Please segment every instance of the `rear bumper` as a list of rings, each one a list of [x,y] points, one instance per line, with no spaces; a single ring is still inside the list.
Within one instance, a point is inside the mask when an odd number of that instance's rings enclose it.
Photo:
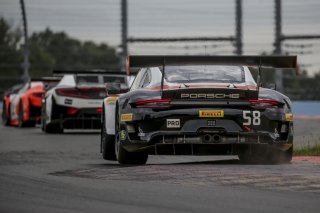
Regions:
[[[62,121],[62,125],[64,129],[100,129],[101,127],[101,119],[95,118],[67,118]]]
[[[91,108],[79,109],[79,111],[75,114],[69,115],[71,114],[67,114],[66,108],[60,107],[60,113],[50,122],[55,123],[59,123],[60,127],[64,129],[100,129],[101,127],[101,113],[97,112],[96,113],[96,108]]]
[[[133,121],[120,123],[120,139],[123,146],[127,151],[138,152],[147,152],[151,154],[178,155],[213,155],[220,154],[224,155],[231,154],[237,154],[249,150],[256,152],[261,149],[277,148],[276,149],[286,150],[292,147],[293,139],[293,123],[285,120],[283,109],[268,109],[261,112],[261,125],[257,126],[244,126],[243,114],[241,109],[224,109],[224,118],[203,118],[199,117],[199,109],[188,109],[183,110],[156,112],[153,115],[133,114]],[[180,119],[180,127],[173,129],[167,127],[167,118],[174,119]]]
[[[153,155],[238,155],[244,153],[264,153],[270,150],[278,150],[285,151],[290,149],[294,145],[291,143],[278,144],[258,143],[244,143],[238,144],[234,143],[216,144],[181,144],[167,143],[163,144],[161,143],[152,145],[138,144],[127,144],[122,146],[128,151],[133,152],[144,152]]]

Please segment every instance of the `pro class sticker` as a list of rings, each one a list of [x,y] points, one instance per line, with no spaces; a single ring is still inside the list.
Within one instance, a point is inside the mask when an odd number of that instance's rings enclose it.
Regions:
[[[167,126],[167,128],[180,128],[180,119],[168,119],[166,120]]]
[[[121,122],[126,122],[134,120],[133,119],[133,114],[131,113],[127,113],[129,114],[121,114],[121,120],[120,118]]]
[[[220,117],[224,117],[224,111],[222,110],[200,110],[199,113],[199,117],[208,118],[217,117],[215,118]]]

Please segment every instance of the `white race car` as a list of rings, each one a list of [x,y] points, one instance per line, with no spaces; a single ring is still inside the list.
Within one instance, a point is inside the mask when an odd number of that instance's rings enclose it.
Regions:
[[[107,97],[106,85],[110,83],[119,83],[123,88],[127,88],[127,80],[126,75],[119,72],[110,72],[98,70],[86,71],[59,71],[57,70],[53,73],[59,75],[64,75],[59,83],[53,88],[46,92],[43,102],[42,111],[42,130],[47,133],[62,133],[64,129],[99,129],[101,126],[101,115],[103,98]]]

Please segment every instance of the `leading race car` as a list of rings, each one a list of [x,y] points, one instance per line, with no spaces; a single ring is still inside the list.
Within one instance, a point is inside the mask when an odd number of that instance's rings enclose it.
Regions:
[[[292,159],[293,141],[293,126],[292,105],[288,97],[274,90],[260,87],[260,72],[264,67],[291,68],[296,68],[296,56],[157,56],[130,56],[129,61],[129,67],[141,67],[129,92],[122,94],[114,101],[115,107],[115,140],[105,140],[101,140],[107,145],[104,154],[111,159],[114,155],[120,164],[145,164],[149,154],[158,155],[208,155],[225,154],[238,155],[242,161],[269,163],[288,162]],[[259,68],[257,84],[248,69],[252,66]]]
[[[93,70],[83,71],[79,70],[71,71],[55,70],[53,74],[60,75],[64,75],[58,85],[47,92],[43,101],[42,114],[42,130],[48,133],[62,133],[64,129],[100,129],[101,123],[102,100],[107,96],[106,84],[118,82],[121,87],[127,88],[127,81],[126,74],[122,74],[121,72],[110,72],[102,70]]]
[[[45,78],[33,79],[25,83],[17,85],[5,92],[4,97],[3,110],[2,117],[4,125],[9,125],[21,127],[34,127],[40,119],[42,100],[42,96],[46,90],[55,85],[59,80],[58,78],[50,77],[43,77]]]

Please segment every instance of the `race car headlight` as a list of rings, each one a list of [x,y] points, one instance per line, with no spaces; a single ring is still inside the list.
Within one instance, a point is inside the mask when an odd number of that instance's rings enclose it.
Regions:
[[[170,102],[173,100],[169,98],[167,99],[159,99],[147,100],[139,101],[131,103],[131,106],[139,108],[169,108],[170,106]]]

